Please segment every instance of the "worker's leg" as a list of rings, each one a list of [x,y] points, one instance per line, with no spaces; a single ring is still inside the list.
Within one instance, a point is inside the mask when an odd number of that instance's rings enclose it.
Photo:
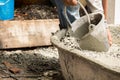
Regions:
[[[89,7],[91,11],[92,12],[102,12],[103,14],[103,11],[102,0],[86,0],[88,8]]]
[[[62,0],[55,0],[55,1],[58,11],[60,23],[60,28],[66,28],[67,27],[67,23],[64,12],[64,8],[65,6]],[[78,5],[74,6],[67,6],[67,14],[69,19],[71,23],[75,21],[75,20],[80,18],[79,11],[80,6]]]

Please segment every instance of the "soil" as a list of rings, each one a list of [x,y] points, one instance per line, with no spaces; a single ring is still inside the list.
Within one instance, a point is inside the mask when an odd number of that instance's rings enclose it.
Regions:
[[[64,80],[63,75],[62,77],[61,69],[60,67],[58,58],[59,58],[57,49],[55,47],[51,46],[47,47],[41,47],[24,49],[10,50],[1,50],[0,53],[0,79],[4,80],[8,79],[6,80]],[[13,69],[19,68],[18,69],[18,71],[11,71],[11,65]],[[6,63],[7,65],[3,64]],[[10,65],[10,69],[9,67]]]
[[[32,4],[30,5],[23,5],[19,7],[16,7],[15,10],[14,20],[30,20],[45,19],[54,19],[58,18],[58,15],[56,7],[51,5],[42,5],[36,4]]]

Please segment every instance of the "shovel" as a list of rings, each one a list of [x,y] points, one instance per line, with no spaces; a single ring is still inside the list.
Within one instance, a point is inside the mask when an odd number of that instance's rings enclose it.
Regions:
[[[104,52],[108,51],[110,46],[107,35],[106,26],[107,26],[105,22],[104,24],[104,14],[99,12],[97,12],[89,14],[87,12],[83,5],[79,2],[78,2],[84,11],[86,15],[77,20],[76,20],[71,24],[66,13],[66,6],[65,9],[65,14],[68,26],[67,27],[67,34],[68,32],[71,36],[75,37],[78,42],[79,45],[81,49],[86,50],[98,51],[99,52],[104,51]]]

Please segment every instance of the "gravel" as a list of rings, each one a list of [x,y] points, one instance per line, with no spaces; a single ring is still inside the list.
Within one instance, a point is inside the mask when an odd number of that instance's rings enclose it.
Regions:
[[[20,73],[16,74],[13,76],[17,76],[24,75],[24,77],[20,76],[18,80],[21,78],[27,77],[25,76],[28,75],[30,79],[34,80],[32,77],[35,77],[35,80],[60,80],[64,80],[63,75],[62,77],[61,69],[59,63],[59,59],[58,59],[59,57],[58,52],[56,48],[52,46],[48,46],[50,47],[44,47],[28,48],[23,49],[11,50],[1,50],[0,53],[0,73],[6,72],[8,73],[3,74],[6,75],[4,76],[9,75],[7,74],[13,75],[13,74],[10,72],[7,72],[7,69],[8,70],[2,63],[5,61],[9,62],[12,65],[14,65],[22,70]],[[39,75],[38,77],[36,76]],[[10,78],[12,77],[7,77]],[[24,80],[23,78],[22,80]],[[29,76],[30,75],[32,76]]]
[[[15,13],[14,20],[30,20],[45,19],[54,19],[58,18],[57,10],[56,7],[47,5],[36,5],[32,4],[34,5],[24,5],[20,7],[15,8]]]

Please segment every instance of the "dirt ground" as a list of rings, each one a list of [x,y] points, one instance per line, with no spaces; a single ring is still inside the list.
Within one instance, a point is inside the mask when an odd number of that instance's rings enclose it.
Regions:
[[[34,5],[36,4],[32,4],[30,5],[23,5],[19,7],[16,7],[15,10],[14,20],[30,20],[45,19],[54,19],[58,18],[58,15],[56,7],[51,5],[40,5],[38,4]]]
[[[1,50],[0,53],[0,80],[64,80],[63,75],[62,77],[61,69],[59,63],[58,56],[59,58],[58,53],[56,48],[52,46],[48,46],[50,47],[45,47],[29,48],[13,50]]]

